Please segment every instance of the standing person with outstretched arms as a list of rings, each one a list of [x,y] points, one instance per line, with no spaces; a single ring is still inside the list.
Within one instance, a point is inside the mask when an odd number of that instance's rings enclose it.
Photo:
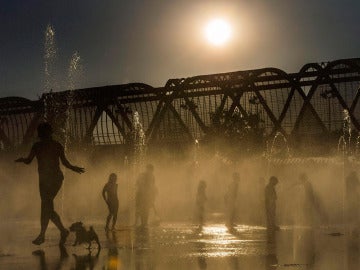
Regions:
[[[38,162],[39,184],[39,188],[41,200],[41,230],[39,236],[31,243],[38,245],[42,244],[45,240],[45,235],[48,225],[50,219],[60,231],[60,240],[59,244],[64,244],[69,233],[69,232],[63,225],[59,216],[54,209],[54,203],[53,201],[61,187],[64,177],[60,168],[59,159],[65,167],[75,172],[80,173],[85,172],[84,168],[72,165],[66,158],[63,146],[52,138],[52,126],[48,123],[40,123],[37,130],[40,141],[35,143],[34,144],[27,158],[20,158],[14,161],[17,162],[22,162],[29,165],[36,156]]]

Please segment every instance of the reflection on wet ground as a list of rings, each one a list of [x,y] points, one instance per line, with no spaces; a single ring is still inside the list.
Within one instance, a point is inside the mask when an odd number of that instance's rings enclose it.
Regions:
[[[58,236],[55,228],[50,228],[45,244],[39,247],[32,245],[31,240],[37,231],[36,223],[15,222],[1,223],[1,230],[4,234],[0,243],[0,269],[111,269],[133,269],[137,270],[154,269],[279,269],[287,268],[292,269],[343,269],[354,270],[360,268],[359,251],[359,237],[349,234],[332,234],[333,230],[329,229],[314,229],[303,227],[283,227],[281,231],[270,234],[263,227],[249,226],[238,226],[230,230],[221,224],[208,224],[200,231],[188,224],[164,224],[146,229],[137,229],[130,227],[122,227],[116,231],[105,233],[103,229],[103,224],[98,223],[94,226],[100,238],[102,248],[98,249],[95,244],[93,249],[87,251],[86,246],[72,246],[74,235],[70,236],[65,247],[57,246]]]

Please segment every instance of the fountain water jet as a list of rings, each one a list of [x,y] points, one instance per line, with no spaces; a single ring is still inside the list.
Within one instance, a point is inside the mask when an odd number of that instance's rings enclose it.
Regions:
[[[53,102],[51,93],[54,90],[58,89],[58,84],[56,80],[56,67],[55,69],[57,58],[57,48],[55,38],[55,31],[53,27],[49,24],[46,28],[45,32],[44,51],[44,84],[43,93],[48,93],[44,98],[44,121],[50,121],[50,109]]]
[[[339,139],[338,144],[338,152],[342,153],[345,157],[346,154],[350,155],[351,153],[351,118],[348,110],[344,108],[343,112],[344,116],[343,121],[342,134]]]
[[[56,70],[57,52],[57,48],[55,38],[55,31],[53,27],[49,24],[46,29],[45,32],[44,56],[44,92],[46,92],[50,90],[51,89],[57,89],[58,87],[56,80]]]
[[[139,114],[136,110],[133,115],[133,132],[134,152],[134,156],[133,161],[134,167],[143,165],[145,161],[146,149],[146,142],[145,133],[143,129],[142,123],[140,122],[140,118]]]
[[[68,79],[68,89],[70,90],[74,90],[78,88],[82,80],[83,74],[83,67],[82,60],[78,52],[76,52],[78,51],[74,52],[70,60],[70,61],[68,69],[68,75],[67,73]]]
[[[358,156],[359,156],[360,152],[360,132],[359,132],[356,138],[355,145],[355,155]]]
[[[79,53],[75,51],[70,60],[67,75],[67,86],[69,90],[66,95],[65,100],[61,99],[59,101],[53,93],[54,89],[58,89],[59,85],[56,79],[55,65],[57,56],[57,50],[55,40],[55,32],[52,26],[48,24],[45,34],[44,57],[44,64],[45,68],[44,73],[45,80],[44,85],[43,104],[44,102],[44,121],[48,122],[53,125],[54,133],[54,137],[63,144],[65,153],[68,152],[70,137],[70,120],[74,97],[74,90],[79,87],[83,73],[83,69],[81,59]],[[65,185],[64,183],[61,193],[61,212],[63,215],[64,209],[64,203]]]
[[[141,122],[139,113],[136,110],[133,114],[133,127],[132,134],[133,148],[132,177],[130,178],[134,179],[133,183],[129,187],[129,200],[133,210],[135,207],[135,193],[136,185],[135,180],[137,176],[136,174],[141,171],[145,163],[146,159],[146,139],[144,130]],[[134,224],[136,225],[137,221],[135,216],[134,220],[135,220]],[[136,211],[131,211],[132,214]],[[133,218],[128,219],[133,221]]]
[[[63,108],[63,120],[59,131],[63,140],[64,150],[66,154],[68,151],[70,140],[70,123],[71,111],[73,106],[74,96],[74,91],[80,84],[82,76],[83,71],[83,67],[82,65],[80,56],[78,52],[74,52],[71,58],[68,69],[68,88],[69,90],[66,96],[66,101],[65,108]],[[65,187],[65,181],[62,187],[61,199],[61,203],[62,215],[64,211]]]
[[[290,150],[287,139],[286,138],[283,133],[277,131],[272,141],[271,147],[270,149],[269,158],[271,159],[273,157],[275,148],[276,148],[275,146],[279,139],[281,139],[281,142],[284,144],[286,152],[285,155],[286,158],[290,157]]]
[[[266,166],[266,175],[270,177],[270,163],[274,160],[275,154],[278,155],[280,154],[280,157],[287,158],[288,158],[292,155],[290,155],[290,150],[287,139],[286,138],[281,132],[276,132],[276,133],[272,140],[270,145],[269,141],[266,142],[266,149],[264,155],[265,161],[267,165]],[[279,147],[279,141],[281,146],[282,146],[280,150],[275,151],[277,147],[276,148],[277,143]],[[282,150],[283,152],[285,148],[285,154],[281,152]]]

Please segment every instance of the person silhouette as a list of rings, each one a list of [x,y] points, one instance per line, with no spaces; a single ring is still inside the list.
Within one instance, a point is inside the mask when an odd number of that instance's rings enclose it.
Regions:
[[[273,176],[271,176],[267,185],[265,189],[265,201],[266,219],[267,229],[270,230],[279,230],[279,226],[276,225],[276,204],[277,196],[275,188],[276,184],[277,185],[278,181],[277,177]]]
[[[111,230],[114,230],[117,219],[117,215],[118,211],[119,203],[117,192],[117,188],[118,186],[116,182],[117,180],[117,176],[115,173],[111,173],[109,177],[108,181],[103,188],[102,195],[108,207],[109,213],[107,217],[106,222],[105,230],[108,231],[109,229],[109,224],[112,217],[112,226]]]
[[[199,224],[199,229],[203,229],[202,228],[204,224],[205,208],[205,204],[207,200],[206,192],[206,188],[207,186],[205,181],[203,180],[201,180],[198,185],[197,193],[196,198],[196,218]]]
[[[59,215],[54,209],[54,203],[53,201],[61,187],[64,177],[60,168],[59,159],[65,167],[78,173],[84,173],[84,168],[72,165],[66,158],[63,146],[52,138],[53,131],[51,125],[46,122],[40,124],[37,128],[38,136],[41,141],[34,143],[28,156],[29,157],[16,159],[15,162],[22,162],[29,165],[36,156],[38,163],[39,187],[41,202],[41,229],[40,233],[36,239],[32,241],[33,244],[38,245],[42,244],[45,240],[45,235],[48,225],[50,219],[60,231],[60,240],[59,244],[63,245],[64,244],[69,233],[69,231],[64,227]]]
[[[240,176],[238,172],[234,172],[232,176],[232,182],[229,184],[228,189],[224,197],[225,204],[227,213],[227,220],[226,225],[228,228],[232,228],[236,225],[235,222],[236,215],[237,209],[237,201],[239,184],[240,180]]]
[[[155,201],[157,193],[157,189],[155,185],[155,178],[153,173],[154,171],[154,167],[152,164],[148,164],[144,173],[141,174],[137,180],[135,200],[136,205],[135,222],[135,226],[139,218],[141,227],[146,227],[148,224],[148,220],[150,209],[153,208],[155,209]]]
[[[298,185],[302,186],[303,187],[304,195],[304,201],[302,206],[303,218],[304,218],[306,222],[310,223],[311,226],[314,226],[315,218],[323,222],[327,222],[328,218],[327,214],[324,209],[322,203],[319,198],[315,193],[313,187],[313,186],[309,180],[307,174],[303,173],[301,173],[299,177]]]

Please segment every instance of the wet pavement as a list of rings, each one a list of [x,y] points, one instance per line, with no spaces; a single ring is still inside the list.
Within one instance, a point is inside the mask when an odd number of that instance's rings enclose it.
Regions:
[[[46,242],[40,246],[34,246],[30,241],[37,236],[38,224],[34,222],[2,222],[1,224],[2,235],[0,245],[0,269],[134,269],[138,270],[147,269],[292,269],[343,269],[354,270],[360,268],[359,238],[346,233],[337,233],[342,230],[332,228],[284,227],[274,235],[268,235],[265,228],[253,226],[237,226],[230,231],[222,224],[207,224],[201,232],[194,226],[184,223],[165,223],[146,229],[137,229],[130,227],[121,227],[113,232],[105,233],[101,221],[91,223],[99,236],[101,245],[101,250],[94,243],[90,250],[86,249],[86,245],[72,246],[75,238],[73,232],[69,237],[65,247],[58,247],[59,234],[53,226],[49,227]]]

